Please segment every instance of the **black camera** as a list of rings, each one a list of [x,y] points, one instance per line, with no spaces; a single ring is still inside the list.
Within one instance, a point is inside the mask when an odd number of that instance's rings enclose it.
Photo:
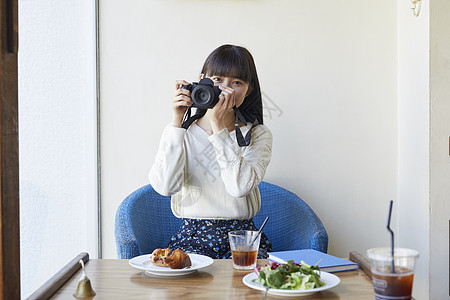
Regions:
[[[198,83],[194,83],[187,85],[182,85],[181,88],[191,91],[191,98],[193,102],[192,107],[203,109],[209,109],[214,107],[218,102],[221,91],[218,86],[214,86],[214,82],[208,78],[202,78]]]

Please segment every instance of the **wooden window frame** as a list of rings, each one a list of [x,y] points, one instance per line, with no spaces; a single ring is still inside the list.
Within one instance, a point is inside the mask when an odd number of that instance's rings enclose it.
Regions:
[[[0,38],[1,58],[0,79],[1,83],[0,88],[1,99],[0,104],[0,170],[1,174],[0,189],[0,299],[20,299],[20,243],[19,210],[19,156],[18,123],[18,19],[18,0],[0,0],[0,9],[1,13],[0,30],[1,34]]]

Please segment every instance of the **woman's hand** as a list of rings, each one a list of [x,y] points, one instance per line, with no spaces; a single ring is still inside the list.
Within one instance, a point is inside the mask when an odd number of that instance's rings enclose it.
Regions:
[[[190,107],[193,103],[190,96],[191,96],[190,91],[181,88],[181,85],[188,85],[189,82],[182,80],[177,80],[175,84],[175,91],[171,98],[172,105],[173,111],[173,118],[172,125],[177,127],[181,127],[183,118],[186,111],[188,107]]]
[[[222,92],[219,96],[219,100],[218,102],[211,111],[210,119],[211,123],[211,127],[214,133],[218,132],[227,127],[226,120],[227,115],[229,119],[230,113],[235,105],[235,101],[236,97],[234,89],[226,86],[220,85],[219,87]]]

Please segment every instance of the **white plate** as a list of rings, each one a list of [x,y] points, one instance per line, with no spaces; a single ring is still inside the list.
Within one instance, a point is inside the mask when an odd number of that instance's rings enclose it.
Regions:
[[[304,290],[296,290],[276,289],[270,288],[268,292],[270,294],[278,296],[302,296],[311,295],[321,291],[327,290],[332,288],[336,286],[340,283],[340,278],[332,274],[325,272],[320,272],[320,278],[326,285],[319,288]],[[245,285],[249,287],[257,290],[266,291],[266,288],[262,284],[257,281],[252,281],[258,278],[258,275],[255,273],[251,273],[244,276],[242,280]]]
[[[138,269],[145,270],[146,274],[152,275],[163,276],[180,276],[190,274],[196,272],[200,269],[204,268],[213,264],[213,259],[209,257],[197,254],[188,254],[191,261],[191,267],[184,269],[172,269],[153,265],[150,260],[151,254],[147,254],[132,258],[129,262],[131,266]]]

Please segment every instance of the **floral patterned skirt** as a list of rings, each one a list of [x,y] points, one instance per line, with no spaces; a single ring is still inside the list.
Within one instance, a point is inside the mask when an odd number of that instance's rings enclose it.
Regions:
[[[201,219],[190,219],[184,218],[181,226],[177,233],[172,237],[167,247],[173,249],[178,248],[186,252],[199,254],[208,256],[214,259],[224,259],[231,258],[231,252],[229,244],[228,232],[236,230],[258,230],[252,219],[246,220],[229,220]],[[272,245],[264,233],[261,234],[260,244],[258,254],[258,258],[268,258],[267,252],[272,252]]]

